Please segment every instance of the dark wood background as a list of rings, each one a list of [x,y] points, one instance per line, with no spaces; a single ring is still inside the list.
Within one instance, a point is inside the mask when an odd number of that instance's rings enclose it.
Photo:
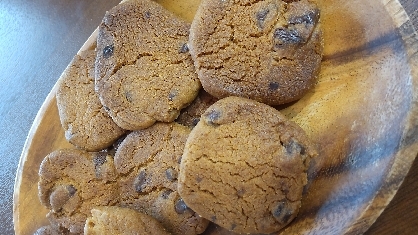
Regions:
[[[26,136],[38,111],[49,92],[62,72],[79,49],[98,25],[106,11],[121,1],[119,0],[30,0],[0,0],[0,7],[0,151],[0,234],[14,234],[12,217],[13,205],[13,186],[20,155],[25,142]],[[418,234],[418,157],[400,189],[390,204],[376,222],[365,234]],[[418,0],[400,0],[416,29],[418,28]]]

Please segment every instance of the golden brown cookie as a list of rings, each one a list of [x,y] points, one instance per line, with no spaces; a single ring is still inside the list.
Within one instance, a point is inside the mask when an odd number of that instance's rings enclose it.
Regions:
[[[113,157],[105,152],[92,153],[76,149],[64,149],[54,151],[45,157],[42,162],[40,167],[39,174],[38,192],[41,204],[45,206],[50,210],[47,216],[52,226],[58,228],[64,228],[70,232],[79,234],[83,232],[85,221],[90,214],[91,209],[96,206],[116,205],[119,201],[119,195],[117,183],[117,174],[114,167],[113,161]]]
[[[152,217],[132,209],[114,206],[105,206],[103,207],[96,207],[91,210],[91,216],[87,218],[84,230],[84,235],[132,235],[136,234],[151,235],[170,235],[161,224]]]
[[[319,10],[312,0],[295,0],[291,1],[273,0],[243,0],[239,1],[225,0],[203,0],[196,14],[190,30],[189,48],[200,80],[204,89],[213,96],[220,98],[231,96],[237,96],[249,98],[271,105],[278,105],[299,99],[315,84],[322,56],[322,35],[319,20]]]
[[[190,24],[178,18],[160,5],[150,0],[128,0],[116,6],[107,12],[99,28],[97,43],[96,72],[96,88],[102,103],[116,123],[124,129],[133,130],[146,128],[157,121],[170,122],[177,118],[181,109],[191,103],[196,96],[201,86],[196,74],[193,63],[187,47]]]
[[[280,230],[295,218],[301,205],[302,191],[307,182],[307,171],[309,160],[316,155],[316,151],[302,129],[293,122],[286,119],[280,112],[269,106],[249,99],[236,97],[229,97],[220,100],[208,108],[188,138],[181,161],[178,188],[178,192],[188,206],[203,217],[231,231],[242,233],[270,233]]]
[[[200,119],[200,117],[208,107],[214,103],[218,100],[216,97],[214,97],[205,91],[206,90],[201,89],[198,95],[192,103],[187,107],[182,110],[179,116],[176,120],[176,122],[188,127],[192,128],[197,124]]]
[[[181,235],[189,235],[202,233],[208,225],[208,221],[197,214],[186,206],[184,202],[179,196],[177,192],[177,179],[179,172],[179,163],[186,140],[190,132],[190,129],[177,123],[157,123],[149,128],[133,132],[127,136],[118,149],[115,156],[115,166],[117,171],[121,176],[119,181],[121,200],[120,205],[124,207],[132,208],[156,218],[170,233]]]
[[[68,141],[78,147],[90,151],[98,151],[107,148],[126,131],[115,124],[111,117],[107,114],[94,90],[95,82],[94,71],[96,54],[94,49],[82,52],[74,57],[67,68],[64,72],[59,81],[58,88],[56,95],[57,103],[61,124],[65,131],[65,136]]]

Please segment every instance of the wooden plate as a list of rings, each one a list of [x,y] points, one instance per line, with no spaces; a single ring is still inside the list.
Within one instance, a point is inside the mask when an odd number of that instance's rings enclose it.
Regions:
[[[298,216],[282,233],[287,234],[357,234],[365,232],[377,218],[393,197],[408,171],[418,151],[418,46],[416,34],[404,10],[397,0],[368,1],[358,0],[317,0],[321,10],[321,20],[324,31],[324,57],[319,80],[315,88],[300,100],[283,108],[282,112],[300,125],[318,145],[320,156],[314,161],[309,173],[309,188],[304,192],[303,205]],[[48,223],[44,216],[48,211],[40,205],[37,194],[37,174],[40,162],[46,155],[54,150],[71,146],[65,139],[59,120],[55,96],[56,85],[42,106],[30,131],[23,151],[17,173],[14,195],[14,221],[16,234],[31,234],[39,227]],[[175,1],[159,0],[170,10],[191,21],[200,1],[184,0]],[[212,224],[204,234],[231,234]],[[97,36],[96,31],[80,50],[91,47]]]

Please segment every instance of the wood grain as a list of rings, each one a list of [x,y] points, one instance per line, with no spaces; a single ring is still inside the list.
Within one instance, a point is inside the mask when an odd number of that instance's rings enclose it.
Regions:
[[[321,0],[317,2],[321,8],[324,33],[324,59],[319,80],[315,88],[300,100],[282,109],[283,113],[303,127],[311,138],[317,143],[320,155],[313,163],[309,172],[309,187],[304,194],[303,203],[299,216],[280,234],[357,234],[365,232],[377,218],[396,193],[418,152],[418,92],[418,46],[416,34],[409,19],[398,1],[366,1],[355,0],[347,2],[342,0],[329,1]],[[21,158],[15,192],[15,234],[31,234],[39,226],[46,223],[45,219],[39,219],[39,214],[45,214],[46,210],[38,202],[32,201],[36,196],[37,170],[40,162],[46,154],[58,148],[71,147],[65,140],[59,122],[53,89],[41,109],[29,134],[28,141]],[[177,5],[170,1],[161,1],[165,6],[189,20],[198,4],[188,5],[186,0]],[[227,231],[213,225],[204,234],[232,234]]]

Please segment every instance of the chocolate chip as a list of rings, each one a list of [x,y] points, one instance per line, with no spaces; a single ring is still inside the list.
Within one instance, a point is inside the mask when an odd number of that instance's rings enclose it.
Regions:
[[[286,223],[290,222],[290,219],[294,213],[292,207],[291,209],[286,201],[282,201],[278,203],[274,209],[273,207],[272,213],[273,217],[279,222],[283,224],[288,224]]]
[[[291,222],[289,221],[292,215],[292,212],[288,211],[287,211],[283,217],[282,219],[283,223],[286,223]]]
[[[246,190],[241,188],[242,189],[237,190],[237,196],[240,198],[242,198],[246,192]]]
[[[107,59],[108,58],[112,56],[113,54],[114,47],[113,45],[110,45],[106,46],[103,50],[103,57]]]
[[[261,11],[257,12],[256,17],[256,19],[260,21],[264,21],[265,20],[267,15],[270,11],[269,9],[262,9]]]
[[[237,190],[237,194],[238,198],[243,198],[245,193],[246,193],[246,190],[242,188]]]
[[[285,206],[283,202],[281,202],[273,209],[272,214],[272,215],[276,218],[280,217]]]
[[[188,47],[187,43],[184,43],[179,50],[179,53],[185,53],[189,51],[189,47]]]
[[[93,158],[93,161],[95,168],[99,167],[104,164],[107,160],[106,158],[107,156],[107,152],[98,152],[98,154],[97,152]]]
[[[282,28],[276,28],[273,34],[274,39],[276,39],[275,41],[275,45],[276,47],[288,44],[297,44],[301,42],[302,42],[302,38],[300,36],[298,31],[294,29]]]
[[[301,16],[299,16],[291,17],[288,22],[290,24],[315,24],[318,22],[319,16],[319,10],[317,9],[313,9],[315,10],[310,11],[305,14]]]
[[[177,91],[171,91],[168,96],[169,101],[173,101],[174,99],[177,95]]]
[[[258,27],[263,28],[264,24],[265,19],[266,20],[268,13],[269,15],[270,10],[267,8],[268,9],[263,9],[256,13],[256,18]]]
[[[279,87],[279,83],[275,82],[271,82],[269,85],[269,90],[274,91],[278,89]]]
[[[175,204],[175,210],[178,214],[182,214],[185,213],[188,209],[188,208],[184,201],[182,201],[184,200],[180,198]]]
[[[77,190],[76,189],[73,185],[69,185],[67,186],[67,190],[68,192],[70,197],[74,196],[74,194],[75,194]]]
[[[146,177],[146,173],[145,171],[141,171],[137,177],[134,182],[134,185],[136,192],[140,193],[143,192],[143,191],[146,186],[147,181]]]
[[[126,100],[131,103],[133,102],[132,92],[128,91],[125,91],[125,94],[124,92]]]
[[[261,29],[264,29],[266,25],[270,25],[274,23],[277,20],[279,7],[275,3],[271,3],[265,6],[264,6],[255,13],[255,17],[257,26]]]
[[[169,189],[167,189],[163,191],[161,195],[162,198],[164,199],[168,199],[170,194],[173,193],[173,190]]]
[[[76,190],[73,185],[60,185],[53,189],[53,190],[51,194],[50,195],[50,202],[51,208],[55,211],[60,211],[62,208],[74,194],[75,194]]]
[[[106,163],[107,159],[107,151],[104,151],[96,153],[94,157],[93,156],[93,161],[95,168],[95,172],[96,178],[100,178],[101,176],[101,166]]]
[[[205,116],[207,120],[207,123],[211,125],[218,125],[214,122],[218,121],[221,116],[221,112],[213,109],[214,110],[210,110],[207,114],[206,112]]]
[[[304,155],[306,150],[305,149],[301,144],[296,141],[292,139],[285,147],[288,154],[292,154],[297,153]]]
[[[178,175],[178,174],[176,170],[172,168],[168,168],[165,172],[165,174],[168,180],[173,181],[177,179]]]

